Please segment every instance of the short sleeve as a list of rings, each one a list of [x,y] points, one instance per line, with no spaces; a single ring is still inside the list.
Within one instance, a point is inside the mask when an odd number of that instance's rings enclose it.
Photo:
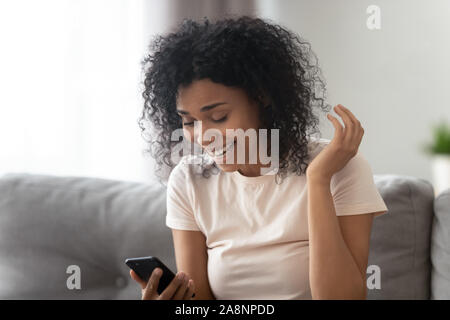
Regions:
[[[388,211],[387,207],[378,191],[373,178],[372,170],[368,161],[358,152],[347,164],[345,167],[333,175],[330,186],[335,206],[336,215],[340,216],[362,214],[375,212],[379,212],[374,217],[380,216]]]
[[[169,228],[185,230],[198,231],[200,230],[194,216],[193,208],[190,195],[192,186],[188,182],[186,169],[187,164],[180,162],[174,168],[170,174],[167,185],[167,205],[166,224]]]

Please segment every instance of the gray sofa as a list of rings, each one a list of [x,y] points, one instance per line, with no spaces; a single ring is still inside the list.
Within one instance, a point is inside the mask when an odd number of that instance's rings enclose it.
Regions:
[[[129,270],[124,263],[125,258],[153,255],[163,260],[172,270],[176,271],[172,241],[170,230],[165,225],[165,187],[157,182],[146,184],[81,177],[60,177],[25,174],[8,174],[0,177],[0,299],[140,299],[140,291],[136,283],[129,278]],[[432,185],[425,180],[413,177],[393,175],[374,175],[374,180],[389,210],[388,214],[375,219],[371,239],[369,266],[378,266],[380,286],[368,290],[368,299],[450,299],[450,188],[435,198]],[[69,266],[79,266],[81,288],[69,289],[68,280],[72,275]],[[373,273],[367,273],[373,279]]]

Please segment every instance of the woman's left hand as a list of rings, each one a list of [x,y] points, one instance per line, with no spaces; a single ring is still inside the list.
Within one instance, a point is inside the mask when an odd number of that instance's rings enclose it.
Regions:
[[[340,104],[334,107],[335,112],[342,118],[345,125],[345,129],[338,120],[338,119],[327,113],[327,117],[332,123],[335,128],[335,133],[332,140],[313,160],[309,165],[306,172],[308,177],[317,177],[326,181],[331,180],[331,178],[335,173],[339,171],[357,154],[364,132],[360,122],[347,108],[346,108]]]

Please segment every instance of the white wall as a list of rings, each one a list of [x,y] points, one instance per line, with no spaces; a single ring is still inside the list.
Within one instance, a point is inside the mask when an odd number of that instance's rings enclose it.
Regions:
[[[286,26],[310,41],[327,80],[330,104],[342,103],[351,109],[363,124],[366,133],[360,149],[370,162],[375,173],[396,173],[431,179],[430,159],[419,150],[420,144],[431,139],[430,125],[437,119],[450,117],[448,79],[450,72],[450,0],[395,1],[335,0],[310,1],[304,0],[190,1],[191,8],[183,9],[184,0],[83,1],[69,0],[19,0],[0,2],[0,33],[2,41],[0,56],[0,174],[12,171],[69,175],[81,175],[130,180],[148,181],[153,174],[150,158],[143,158],[140,154],[144,147],[136,121],[142,107],[139,62],[152,35],[166,31],[184,17],[216,16],[222,12],[246,14],[255,13]],[[366,28],[366,7],[376,3],[381,9],[381,30],[371,31]],[[321,127],[324,137],[332,138],[333,128],[324,116]]]
[[[421,152],[420,145],[432,139],[430,125],[440,118],[450,119],[450,0],[419,1],[395,0],[368,1],[364,0],[323,0],[319,1],[299,0],[261,0],[261,15],[284,25],[308,40],[316,53],[327,83],[329,103],[333,105],[340,103],[350,108],[363,124],[365,134],[360,149],[372,165],[374,173],[388,173],[417,176],[431,181],[430,158]],[[369,30],[366,26],[366,8],[372,4],[381,7],[381,30]],[[324,138],[332,139],[334,128],[324,116],[321,126]]]

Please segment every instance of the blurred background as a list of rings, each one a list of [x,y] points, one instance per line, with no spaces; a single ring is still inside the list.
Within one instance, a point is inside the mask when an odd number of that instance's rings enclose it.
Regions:
[[[219,17],[225,14],[250,14],[269,19],[294,31],[311,43],[327,83],[328,103],[345,105],[359,118],[366,131],[360,150],[369,161],[375,174],[398,174],[419,177],[444,186],[450,179],[448,141],[448,131],[432,129],[438,121],[446,125],[450,117],[450,92],[449,87],[450,65],[450,1],[326,0],[317,1],[297,0],[255,0],[251,1],[199,0],[0,0],[0,173],[19,172],[96,177],[123,180],[148,182],[153,179],[153,160],[143,153],[145,146],[137,122],[143,104],[141,61],[153,36],[171,30],[184,18]],[[332,139],[334,129],[324,116],[320,127],[324,138]],[[369,27],[375,16],[378,20],[378,28]]]

